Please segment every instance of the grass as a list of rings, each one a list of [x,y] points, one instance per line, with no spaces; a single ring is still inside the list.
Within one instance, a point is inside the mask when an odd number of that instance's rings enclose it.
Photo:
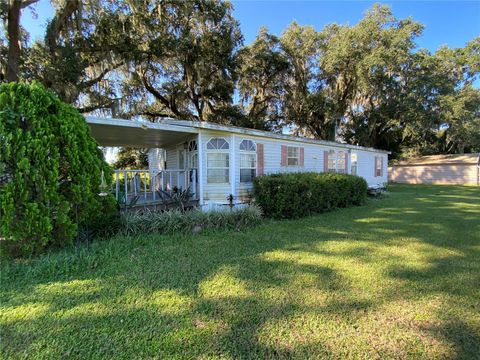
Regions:
[[[259,227],[243,232],[221,232],[191,236],[158,236],[118,237],[108,241],[68,249],[28,261],[2,264],[1,283],[1,351],[4,358],[201,358],[451,358],[478,359],[480,352],[480,187],[394,185],[388,197],[371,201],[366,205],[293,221],[267,221]]]

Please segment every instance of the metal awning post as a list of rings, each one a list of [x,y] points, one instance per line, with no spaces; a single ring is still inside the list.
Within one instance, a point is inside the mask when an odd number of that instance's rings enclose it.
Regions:
[[[116,184],[115,193],[116,200],[118,201],[119,191],[119,172],[117,171],[115,171]]]
[[[188,177],[188,172],[189,172],[188,170],[184,170],[184,184],[185,188],[184,190],[188,189],[189,185],[188,180],[189,180]]]
[[[145,172],[144,175],[145,175],[144,184],[144,199],[147,200],[147,172]]]
[[[196,169],[193,169],[192,172],[192,184],[194,199],[197,199],[197,182]]]
[[[153,199],[155,202],[156,198],[156,178],[157,174],[154,174],[153,177],[151,175],[150,182],[150,188],[153,193]],[[152,188],[152,183],[153,185],[153,191]]]
[[[125,204],[127,204],[128,192],[128,185],[127,183],[128,179],[128,175],[127,171],[124,171],[124,182],[125,194],[124,196],[125,200]]]

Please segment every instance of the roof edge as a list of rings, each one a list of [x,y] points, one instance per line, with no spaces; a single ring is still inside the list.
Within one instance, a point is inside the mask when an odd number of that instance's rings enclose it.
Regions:
[[[330,141],[309,138],[283,134],[280,134],[267,131],[246,128],[228,125],[222,125],[209,122],[202,122],[186,120],[179,120],[168,118],[158,121],[163,123],[180,126],[188,126],[203,129],[221,131],[245,134],[255,136],[301,142],[320,145],[339,147],[357,150],[361,150],[380,153],[391,154],[390,151],[355,145]]]
[[[249,135],[289,141],[293,141],[326,146],[374,152],[378,153],[391,154],[390,151],[355,145],[330,141],[309,138],[283,134],[275,133],[267,131],[246,128],[228,125],[222,125],[209,122],[203,122],[187,120],[180,120],[169,118],[164,118],[157,122],[124,119],[92,116],[85,116],[87,123],[109,125],[132,127],[141,127],[145,129],[150,129],[165,130],[166,125],[171,131],[196,132],[199,131],[189,131],[184,128],[202,129]]]

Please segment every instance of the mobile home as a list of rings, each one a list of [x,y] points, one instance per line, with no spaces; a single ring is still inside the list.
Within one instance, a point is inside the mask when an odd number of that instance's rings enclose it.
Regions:
[[[107,118],[87,117],[93,137],[103,146],[124,146],[149,148],[149,168],[144,170],[136,170],[136,174],[130,174],[125,170],[117,171],[116,193],[123,192],[127,194],[133,191],[153,201],[157,190],[170,191],[174,188],[191,190],[201,207],[206,207],[231,203],[235,204],[247,202],[250,197],[255,177],[273,173],[286,172],[332,172],[354,174],[363,177],[371,187],[386,184],[388,177],[388,152],[382,150],[263,131],[209,123],[168,119],[156,123]],[[141,186],[136,185],[132,188],[126,181],[120,186],[118,180],[123,171],[125,178],[146,178]]]

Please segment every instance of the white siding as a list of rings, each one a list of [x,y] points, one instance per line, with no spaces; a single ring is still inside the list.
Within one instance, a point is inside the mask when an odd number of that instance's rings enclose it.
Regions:
[[[169,147],[165,149],[166,151],[166,168],[167,170],[174,169],[178,169],[177,147],[176,145],[175,145]]]
[[[388,183],[388,158],[387,154],[371,152],[372,151],[356,150],[358,162],[357,169],[357,175],[363,177],[367,181],[368,185],[382,185]],[[383,169],[381,177],[375,177],[375,156],[383,156]]]
[[[242,202],[252,189],[252,184],[240,183],[240,155],[239,146],[241,141],[245,139],[253,140],[256,143],[260,143],[264,144],[264,174],[284,172],[324,172],[324,151],[332,150],[339,151],[348,151],[340,145],[336,146],[330,146],[310,144],[296,141],[283,140],[237,134],[233,135],[229,133],[207,130],[202,130],[202,139],[201,148],[204,153],[202,168],[204,176],[201,184],[204,190],[204,201],[207,203],[226,203],[227,196],[232,193],[232,189],[236,189],[233,195],[237,198],[237,202]],[[230,184],[207,184],[206,176],[207,172],[206,163],[206,143],[213,137],[223,137],[229,141],[231,151],[230,166],[235,165],[231,171]],[[371,185],[383,184],[387,182],[388,170],[388,155],[384,153],[362,150],[350,150],[357,153],[357,175],[361,176],[366,179],[367,183]],[[281,166],[281,145],[304,147],[304,166]],[[374,169],[375,163],[375,156],[383,156],[383,175],[380,177],[375,177]],[[351,161],[349,152],[348,169],[349,174],[351,170]],[[234,186],[232,186],[232,181],[235,181]]]

